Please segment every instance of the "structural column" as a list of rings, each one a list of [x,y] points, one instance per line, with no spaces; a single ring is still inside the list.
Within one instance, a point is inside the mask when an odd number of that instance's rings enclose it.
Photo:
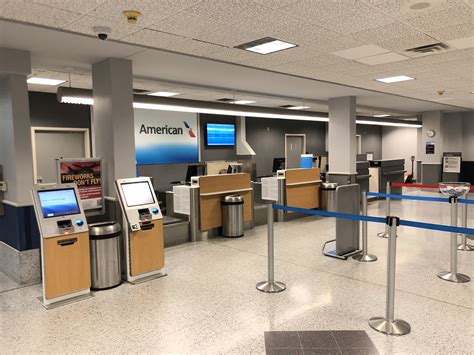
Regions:
[[[421,130],[421,138],[418,142],[421,161],[421,183],[428,184],[437,184],[440,180],[442,167],[441,162],[444,148],[443,147],[442,111],[431,111],[422,113],[422,122],[423,126]]]
[[[39,257],[38,248],[38,236],[31,198],[31,188],[33,184],[33,167],[31,137],[31,128],[28,97],[27,76],[31,73],[30,52],[6,48],[0,48],[0,164],[2,168],[3,179],[7,184],[7,191],[0,194],[3,199],[0,203],[0,270],[16,282],[23,284],[39,281]]]
[[[328,138],[329,172],[329,181],[343,185],[351,183],[355,183],[357,146],[356,145],[356,98],[352,96],[329,99],[329,115]]]
[[[108,58],[92,66],[93,90],[93,119],[95,156],[103,158],[105,171],[104,177],[105,196],[114,198],[114,180],[120,178],[136,177],[134,126],[132,61],[114,58]]]

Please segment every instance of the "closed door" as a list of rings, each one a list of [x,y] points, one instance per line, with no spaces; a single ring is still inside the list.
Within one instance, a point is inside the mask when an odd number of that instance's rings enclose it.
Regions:
[[[296,168],[300,168],[300,162],[301,154],[305,154],[305,135],[286,135],[285,139],[286,143],[286,169]]]
[[[35,183],[53,183],[57,182],[57,174],[56,159],[65,158],[84,158],[89,157],[88,140],[88,132],[83,130],[82,131],[70,130],[36,130],[34,130],[35,170]]]

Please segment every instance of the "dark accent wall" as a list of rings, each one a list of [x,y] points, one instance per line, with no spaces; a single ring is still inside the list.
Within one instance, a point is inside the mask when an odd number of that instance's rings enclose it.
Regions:
[[[382,159],[382,126],[357,125],[356,130],[356,134],[361,134],[361,153],[364,154],[368,152],[374,152],[374,159]]]
[[[41,127],[61,127],[84,128],[91,128],[91,123],[90,106],[86,105],[62,104],[57,101],[56,94],[35,92],[29,92],[30,121],[32,126]]]
[[[37,225],[36,218],[33,206],[19,207],[15,207],[10,205],[4,204],[5,215],[0,217],[0,241],[20,251],[39,248],[39,231]]]
[[[257,176],[272,175],[273,158],[285,157],[285,134],[306,134],[306,151],[315,155],[326,155],[326,130],[327,124],[322,122],[316,122],[263,118],[258,118],[248,117],[246,123],[247,141],[254,150],[256,154],[253,159],[257,167]]]

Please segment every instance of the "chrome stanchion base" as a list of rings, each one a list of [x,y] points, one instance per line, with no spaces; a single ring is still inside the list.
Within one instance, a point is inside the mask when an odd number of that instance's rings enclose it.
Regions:
[[[466,243],[467,244],[459,244],[457,248],[457,250],[462,251],[474,251],[474,246],[470,245]]]
[[[372,262],[377,260],[377,258],[375,255],[369,254],[359,254],[353,256],[353,259],[362,262]]]
[[[391,321],[385,318],[381,317],[374,317],[369,320],[369,325],[375,330],[382,333],[389,335],[395,335],[397,336],[409,334],[411,330],[410,324],[405,321],[397,319]]]
[[[466,275],[459,273],[451,273],[450,271],[446,271],[438,274],[438,277],[443,280],[458,283],[466,283],[470,281],[470,277]]]
[[[256,288],[260,291],[268,293],[276,293],[284,291],[286,289],[286,285],[284,283],[275,281],[276,282],[270,283],[267,281],[262,281],[264,282],[259,282],[256,286]]]
[[[389,236],[389,234],[385,232],[379,232],[381,233],[377,233],[377,236],[381,238],[388,238]]]

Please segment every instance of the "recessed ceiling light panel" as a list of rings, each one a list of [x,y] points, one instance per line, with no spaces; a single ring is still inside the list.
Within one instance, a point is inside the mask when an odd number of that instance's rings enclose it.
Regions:
[[[284,106],[280,106],[278,107],[292,110],[300,110],[312,108],[310,106],[306,106],[302,105],[301,106],[291,105],[282,105]]]
[[[66,82],[64,80],[50,79],[48,78],[32,77],[28,79],[27,78],[27,83],[30,84],[45,85],[52,86],[56,86]]]
[[[232,103],[236,104],[240,104],[243,105],[256,103],[256,101],[248,100],[237,100]]]
[[[392,115],[386,114],[376,114],[372,116],[374,117],[381,118],[385,117],[389,117]]]
[[[157,92],[153,92],[146,95],[154,96],[165,97],[170,97],[175,96],[181,94],[179,93],[173,92],[159,91]]]
[[[404,75],[399,75],[401,76],[396,76],[390,77],[374,79],[377,81],[385,83],[392,83],[401,82],[405,81],[414,80],[415,78]]]
[[[261,39],[243,44],[235,47],[236,48],[245,50],[261,54],[268,54],[280,51],[291,48],[296,47],[297,45],[270,37],[266,37]]]

